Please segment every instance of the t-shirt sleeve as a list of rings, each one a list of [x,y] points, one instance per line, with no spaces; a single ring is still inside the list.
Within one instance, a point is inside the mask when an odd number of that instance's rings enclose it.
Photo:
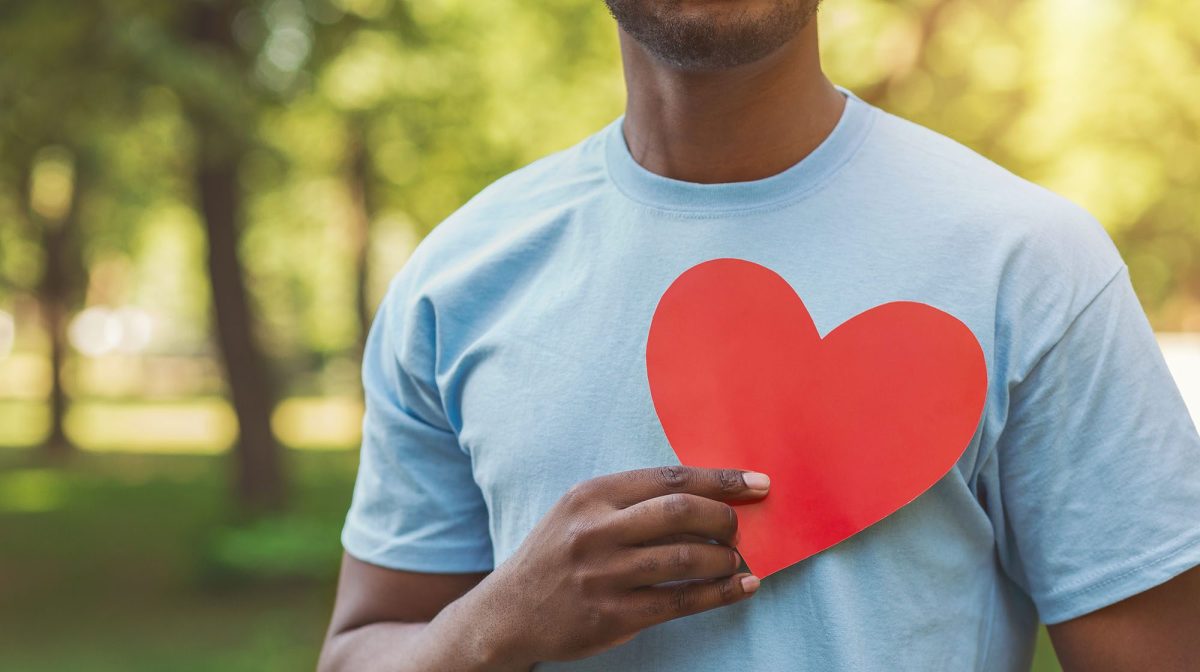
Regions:
[[[366,401],[360,462],[349,512],[341,535],[346,553],[362,561],[393,569],[437,573],[488,571],[494,567],[486,504],[473,477],[470,457],[461,447],[444,410],[435,380],[435,314],[432,304],[415,289],[414,259],[397,275],[377,313],[366,340],[362,377]]]
[[[1001,495],[1009,543],[1003,544],[1000,559],[1008,573],[1031,596],[1044,623],[1054,624],[1099,609],[1162,583],[1200,563],[1200,438],[1131,284],[1124,264],[1072,321],[1065,332],[1010,391],[1009,416],[997,444]]]

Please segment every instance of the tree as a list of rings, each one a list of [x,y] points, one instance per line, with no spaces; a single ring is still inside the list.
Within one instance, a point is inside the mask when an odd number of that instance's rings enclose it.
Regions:
[[[69,401],[63,373],[69,350],[67,342],[67,318],[82,296],[87,277],[82,258],[83,237],[79,221],[80,204],[91,167],[91,149],[88,139],[95,122],[77,102],[95,82],[79,83],[89,61],[88,54],[96,45],[88,28],[95,14],[85,10],[53,22],[55,3],[11,7],[0,21],[4,28],[0,38],[13,48],[0,65],[0,107],[4,108],[5,145],[0,153],[0,175],[6,175],[15,186],[17,208],[28,237],[37,242],[42,252],[41,274],[31,288],[38,299],[50,348],[50,428],[44,444],[44,456],[58,462],[74,451],[64,427]],[[37,32],[35,26],[48,27]]]
[[[239,427],[236,455],[236,490],[240,502],[251,510],[282,509],[286,495],[281,448],[272,431],[270,421],[276,397],[264,359],[254,338],[252,317],[239,250],[242,209],[238,171],[248,146],[247,132],[213,109],[211,102],[191,99],[187,107],[198,141],[194,167],[196,194],[208,238],[208,268],[212,291],[217,338]],[[190,36],[198,46],[232,61],[240,57],[232,33],[233,21],[239,6],[235,2],[197,3],[192,7]]]
[[[80,252],[80,240],[78,216],[82,177],[79,163],[71,152],[60,146],[50,146],[43,149],[30,161],[21,193],[25,198],[24,210],[34,229],[40,233],[40,242],[44,257],[42,277],[36,292],[43,312],[50,349],[51,376],[50,411],[50,432],[44,444],[46,457],[59,462],[75,450],[64,430],[68,400],[64,384],[64,365],[67,355],[67,320],[71,307],[79,301],[83,286],[84,269]]]
[[[233,34],[234,21],[244,4],[228,0],[198,0],[169,7],[166,15],[132,9],[130,16],[119,17],[112,39],[118,53],[127,60],[128,72],[145,86],[166,85],[179,96],[196,141],[190,176],[197,210],[201,217],[208,243],[207,258],[216,340],[239,430],[234,452],[234,478],[237,501],[250,513],[284,508],[287,492],[282,449],[271,429],[271,416],[277,398],[270,369],[255,336],[255,319],[239,249],[244,216],[242,188],[237,177],[247,152],[256,145],[255,131],[262,108],[271,103],[270,97],[248,85],[246,73],[251,70],[248,55],[237,43]]]

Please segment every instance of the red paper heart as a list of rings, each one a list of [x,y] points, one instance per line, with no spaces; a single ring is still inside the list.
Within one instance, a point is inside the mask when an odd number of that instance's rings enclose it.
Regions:
[[[662,296],[654,314],[647,342],[647,369],[652,400],[671,447],[684,465],[740,468],[767,473],[773,479],[769,495],[759,502],[739,505],[740,553],[758,577],[772,574],[852,536],[909,503],[943,477],[960,458],[976,430],[985,402],[987,375],[983,349],[968,327],[956,318],[924,303],[901,301],[880,305],[845,321],[822,339],[801,299],[782,277],[761,265],[738,259],[716,259],[694,266],[679,276]]]

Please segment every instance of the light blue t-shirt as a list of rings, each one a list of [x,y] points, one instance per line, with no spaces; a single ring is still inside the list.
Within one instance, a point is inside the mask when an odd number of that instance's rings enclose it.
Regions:
[[[984,349],[988,378],[986,404],[973,439],[953,470],[914,502],[848,540],[765,579],[757,595],[742,603],[654,626],[630,642],[591,659],[543,665],[542,670],[1027,670],[1037,622],[1060,623],[1146,590],[1200,563],[1200,440],[1131,286],[1127,267],[1099,222],[1075,204],[1013,174],[944,136],[880,110],[840,87],[848,102],[835,129],[811,155],[779,174],[748,182],[700,185],[650,173],[633,159],[620,131],[623,116],[575,145],[533,162],[484,189],[432,231],[392,283],[369,336],[363,371],[367,403],[360,470],[342,540],[348,554],[383,567],[435,573],[487,571],[511,556],[540,517],[577,481],[629,469],[678,463],[652,406],[644,360],[648,328],[660,295],[681,272],[708,259],[731,257],[754,261],[782,275],[803,299],[821,335],[869,308],[895,300],[921,301],[952,314],[968,326]]]

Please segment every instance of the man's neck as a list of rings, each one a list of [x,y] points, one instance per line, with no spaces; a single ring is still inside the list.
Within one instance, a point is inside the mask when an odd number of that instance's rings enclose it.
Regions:
[[[684,72],[656,59],[624,32],[619,32],[628,98],[624,123],[625,139],[635,160],[652,173],[680,180],[702,183],[738,182],[761,179],[781,172],[810,154],[835,127],[846,101],[820,70],[815,17],[797,36],[763,59],[732,69],[703,72]]]

